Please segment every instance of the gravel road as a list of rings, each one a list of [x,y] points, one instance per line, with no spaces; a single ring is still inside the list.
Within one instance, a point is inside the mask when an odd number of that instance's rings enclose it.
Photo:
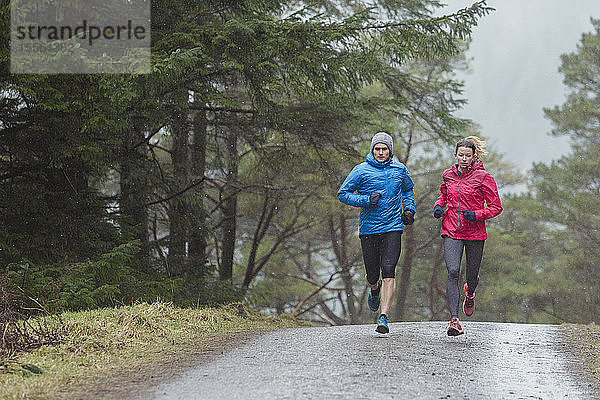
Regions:
[[[478,322],[463,322],[465,335],[454,337],[445,336],[445,322],[390,323],[391,334],[383,335],[374,332],[374,325],[345,326],[290,329],[267,333],[192,369],[171,381],[138,394],[138,398],[162,400],[190,399],[465,399],[595,399],[591,384],[577,373],[578,367],[566,357],[558,338],[561,327],[552,325],[506,324]]]

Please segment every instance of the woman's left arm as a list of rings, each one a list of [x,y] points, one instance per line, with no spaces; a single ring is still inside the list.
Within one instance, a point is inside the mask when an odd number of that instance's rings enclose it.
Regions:
[[[496,183],[494,179],[488,172],[483,179],[481,188],[485,202],[486,202],[486,207],[482,209],[478,210],[474,210],[477,220],[483,220],[487,219],[492,218],[500,214],[503,210],[498,192]]]

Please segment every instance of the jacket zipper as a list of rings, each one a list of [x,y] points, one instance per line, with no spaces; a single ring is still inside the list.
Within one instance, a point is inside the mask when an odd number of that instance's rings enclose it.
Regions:
[[[457,228],[456,235],[457,239],[459,239],[460,221],[460,202],[459,198],[460,186],[462,179],[462,175],[463,175],[465,171],[462,171],[459,176],[459,180],[457,188]]]
[[[385,190],[387,196],[388,194],[388,197],[391,193],[389,186],[389,172],[387,166],[384,168],[385,174]]]

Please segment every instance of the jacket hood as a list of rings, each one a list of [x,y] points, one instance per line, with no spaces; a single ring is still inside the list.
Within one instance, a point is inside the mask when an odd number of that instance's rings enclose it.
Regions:
[[[383,163],[378,162],[375,158],[372,153],[369,153],[366,157],[366,162],[375,167],[379,168],[383,168],[391,164],[392,163],[392,159],[391,157],[386,161]]]
[[[485,170],[484,166],[482,161],[476,158],[471,167],[471,169],[476,170]]]

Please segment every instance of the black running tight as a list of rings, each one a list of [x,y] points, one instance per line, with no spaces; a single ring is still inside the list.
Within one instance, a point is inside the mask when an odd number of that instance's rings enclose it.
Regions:
[[[460,266],[463,252],[463,248],[466,249],[466,279],[470,296],[474,293],[479,281],[479,271],[483,254],[484,240],[459,240],[453,239],[444,235],[444,254],[448,275],[446,290],[447,304],[452,317],[458,317],[459,304],[462,287],[459,287]]]
[[[398,261],[401,250],[401,237],[402,231],[394,231],[385,233],[360,236],[362,252],[367,275],[368,282],[373,285],[377,283],[381,272],[382,278],[394,278],[396,265]]]

